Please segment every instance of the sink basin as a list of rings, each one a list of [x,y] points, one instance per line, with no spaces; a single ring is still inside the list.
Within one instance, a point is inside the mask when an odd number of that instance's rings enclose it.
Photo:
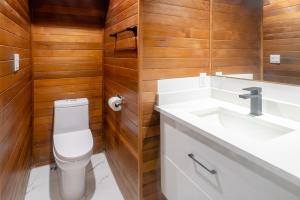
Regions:
[[[289,128],[275,124],[253,116],[245,115],[220,107],[212,108],[201,111],[191,112],[199,118],[199,122],[205,127],[209,127],[214,129],[217,134],[225,134],[243,139],[250,140],[254,142],[265,142],[269,140],[274,139],[288,133],[292,132],[293,130]]]

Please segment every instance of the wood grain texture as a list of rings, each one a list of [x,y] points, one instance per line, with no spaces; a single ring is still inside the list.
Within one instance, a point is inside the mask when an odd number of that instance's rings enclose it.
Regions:
[[[53,104],[55,100],[75,98],[89,98],[89,105],[90,129],[92,130],[94,142],[94,153],[104,150],[104,141],[102,117],[103,67],[104,29],[105,1],[100,2],[95,0],[87,1],[48,1],[33,1],[32,47],[34,90],[34,96],[33,100],[34,104],[33,126],[34,130],[33,137],[33,164],[36,165],[46,164],[54,161],[52,153],[53,115]],[[89,24],[83,24],[85,20],[89,20]],[[89,8],[91,12],[86,12]],[[61,16],[63,20],[58,20]]]
[[[138,137],[139,133],[138,128],[138,78],[137,54],[136,39],[132,32],[124,32],[118,35],[117,39],[108,35],[121,31],[128,27],[137,26],[138,4],[138,0],[111,0],[109,6],[106,21],[105,32],[104,81],[105,103],[111,96],[120,95],[124,97],[124,102],[122,106],[122,111],[118,112],[114,112],[105,105],[105,124],[106,146],[106,152],[108,160],[123,195],[126,200],[138,200]]]
[[[279,82],[293,84],[300,84],[300,13],[300,0],[287,1],[289,0],[273,0],[271,1],[265,1],[264,9],[263,28],[264,32],[263,33],[264,57],[263,59],[264,63],[264,81],[270,81]],[[269,64],[269,56],[272,54],[281,54],[281,64]]]
[[[108,3],[108,0],[100,0],[102,1],[94,0],[35,0],[31,0],[32,11],[32,15],[35,23],[46,23],[47,24],[69,26],[80,25],[81,27],[86,26],[86,27],[103,25],[105,20],[107,3]]]
[[[219,0],[213,0],[212,17],[212,47],[211,51],[212,61],[212,73],[218,72],[222,72],[225,74],[253,73],[256,79],[260,77],[260,55],[261,28],[262,0],[241,0],[237,1]]]
[[[144,0],[142,7],[142,19],[143,43],[141,67],[140,97],[141,102],[141,137],[142,143],[141,154],[142,154],[140,183],[141,199],[150,200],[165,199],[161,193],[160,174],[160,139],[159,114],[154,109],[157,84],[157,80],[171,78],[194,76],[199,75],[200,72],[209,72],[210,52],[210,45],[209,41],[210,31],[210,0],[199,0],[195,1],[185,0],[178,1],[174,0]]]
[[[0,199],[7,200],[24,199],[31,162],[31,138],[32,132],[31,119],[32,115],[31,72],[31,59],[30,36],[30,19],[28,3],[26,0],[2,0],[0,3]],[[13,71],[13,56],[14,52],[20,54],[20,69],[17,73]]]

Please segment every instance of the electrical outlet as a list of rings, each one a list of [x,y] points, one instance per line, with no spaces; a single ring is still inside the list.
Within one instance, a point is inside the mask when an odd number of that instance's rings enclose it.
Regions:
[[[270,57],[270,63],[273,64],[280,64],[281,62],[281,56],[279,55],[275,55],[271,54]]]
[[[19,54],[14,54],[14,71],[17,72],[19,70],[20,66],[20,58]]]

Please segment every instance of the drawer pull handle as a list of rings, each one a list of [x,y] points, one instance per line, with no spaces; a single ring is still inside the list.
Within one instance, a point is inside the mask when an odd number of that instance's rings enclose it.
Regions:
[[[212,174],[216,174],[217,173],[216,170],[211,170],[209,169],[195,158],[194,154],[188,154],[188,155],[192,160],[198,164],[203,168],[208,171],[208,172]]]

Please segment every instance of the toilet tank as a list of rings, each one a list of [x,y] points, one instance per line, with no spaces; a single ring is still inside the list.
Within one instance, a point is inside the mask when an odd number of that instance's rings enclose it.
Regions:
[[[59,100],[54,102],[54,134],[58,134],[63,133],[76,131],[81,130],[89,129],[89,122],[88,99],[84,98],[80,98],[82,99],[75,99]]]

